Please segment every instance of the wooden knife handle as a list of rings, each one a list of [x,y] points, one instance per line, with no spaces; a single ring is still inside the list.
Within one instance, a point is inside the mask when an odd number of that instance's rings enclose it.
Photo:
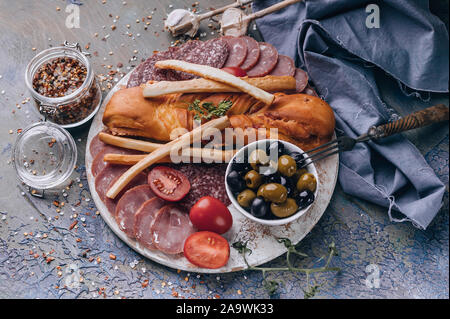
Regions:
[[[389,136],[398,133],[426,126],[435,123],[449,120],[449,108],[443,104],[439,104],[413,113],[396,121],[376,127],[372,128],[372,133],[375,138],[380,138]]]

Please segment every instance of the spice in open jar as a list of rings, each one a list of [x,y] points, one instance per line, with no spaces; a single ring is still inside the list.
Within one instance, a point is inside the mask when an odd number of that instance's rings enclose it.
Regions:
[[[86,122],[95,115],[101,102],[101,92],[90,65],[89,61],[85,55],[76,49],[68,47],[56,47],[44,51],[40,53],[32,60],[28,66],[26,74],[26,81],[32,95],[37,105],[39,112],[45,116],[47,120],[67,128],[75,127]]]

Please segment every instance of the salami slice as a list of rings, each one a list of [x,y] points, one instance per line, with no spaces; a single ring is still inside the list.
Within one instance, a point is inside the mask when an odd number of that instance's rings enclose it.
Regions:
[[[275,67],[277,63],[278,59],[278,52],[275,47],[268,43],[263,42],[259,43],[260,51],[260,55],[259,59],[257,63],[254,67],[247,71],[247,75],[250,77],[261,77],[266,75],[270,73]]]
[[[294,76],[296,80],[296,92],[300,93],[304,91],[308,84],[308,76],[306,72],[301,69],[297,68]]]
[[[186,58],[190,56],[192,52],[202,45],[202,42],[198,40],[190,40],[179,46],[170,48],[169,50],[172,56],[172,59],[186,61]],[[195,76],[191,74],[179,71],[171,70],[167,70],[167,74],[170,81],[177,81],[188,80],[194,78]]]
[[[282,55],[278,55],[278,61],[275,67],[270,73],[271,75],[278,76],[294,76],[296,71],[295,64],[293,60],[293,59],[288,56]]]
[[[243,38],[237,37],[233,37],[222,37],[226,42],[228,44],[229,54],[224,67],[240,67],[246,59],[247,53],[247,42]]]
[[[255,40],[252,38],[248,36],[242,36],[241,38],[246,41],[247,49],[247,53],[245,61],[242,63],[240,67],[246,71],[249,70],[255,66],[259,59],[260,55],[259,43]]]
[[[183,252],[183,245],[188,236],[195,232],[195,229],[192,224],[187,213],[175,205],[166,205],[161,208],[156,215],[153,223],[151,227],[152,237],[153,243],[156,248],[167,254],[177,254]]]
[[[159,69],[155,67],[155,63],[159,61],[171,59],[173,57],[169,51],[162,51],[154,54],[149,58],[143,62],[133,71],[127,84],[127,87],[132,87],[137,86],[151,80],[156,81],[164,81],[168,80],[167,70]]]
[[[228,206],[231,203],[227,195],[224,183],[219,183],[216,181],[221,181],[225,179],[226,164],[184,164],[180,165],[172,166],[177,169],[187,177],[191,184],[191,189],[187,195],[177,204],[188,211],[201,197],[209,195],[218,199]]]
[[[126,233],[128,237],[134,238],[135,236],[134,227],[135,229],[135,216],[143,203],[150,199],[155,197],[155,195],[147,184],[143,184],[132,188],[128,190],[122,195],[117,203],[115,210],[115,218],[118,225],[121,230]]]
[[[151,230],[155,217],[158,212],[166,203],[165,201],[157,197],[154,197],[144,202],[136,213],[135,215],[134,230],[134,234],[137,241],[144,246],[150,249],[155,250],[157,249],[153,242],[153,236]]]

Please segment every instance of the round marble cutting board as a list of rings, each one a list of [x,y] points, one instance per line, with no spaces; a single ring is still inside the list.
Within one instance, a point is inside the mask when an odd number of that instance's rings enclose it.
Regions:
[[[281,255],[286,252],[284,245],[277,242],[276,237],[287,237],[294,243],[301,241],[311,230],[321,217],[330,202],[337,181],[338,165],[338,154],[316,163],[316,168],[318,172],[320,186],[318,195],[308,212],[295,221],[284,226],[265,226],[254,222],[241,215],[232,205],[228,206],[233,217],[233,226],[224,236],[231,244],[238,241],[248,242],[247,246],[253,251],[247,256],[247,260],[250,265],[255,266],[265,263]],[[121,88],[126,86],[130,73],[118,82],[105,98],[99,111],[94,118],[89,131],[85,161],[87,178],[92,197],[102,217],[115,234],[119,237],[130,247],[142,255],[154,261],[172,268],[191,272],[208,273],[223,273],[242,270],[247,268],[242,256],[234,249],[230,247],[230,258],[226,266],[218,269],[206,269],[197,267],[190,263],[182,254],[176,255],[168,255],[159,251],[154,251],[147,249],[134,240],[129,238],[119,229],[115,220],[108,211],[106,207],[99,197],[95,189],[95,180],[91,172],[91,167],[93,159],[89,151],[89,146],[93,137],[103,129],[102,118],[105,107],[112,95]]]

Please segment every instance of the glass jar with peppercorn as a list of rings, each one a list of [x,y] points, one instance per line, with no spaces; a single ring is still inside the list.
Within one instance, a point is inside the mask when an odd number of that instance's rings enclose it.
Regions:
[[[97,112],[101,104],[102,97],[100,88],[97,82],[89,60],[86,55],[82,53],[78,44],[72,45],[67,43],[63,46],[51,48],[43,51],[36,55],[30,62],[27,67],[25,74],[25,81],[38,110],[40,114],[44,116],[46,120],[68,129],[80,126],[89,121]]]

